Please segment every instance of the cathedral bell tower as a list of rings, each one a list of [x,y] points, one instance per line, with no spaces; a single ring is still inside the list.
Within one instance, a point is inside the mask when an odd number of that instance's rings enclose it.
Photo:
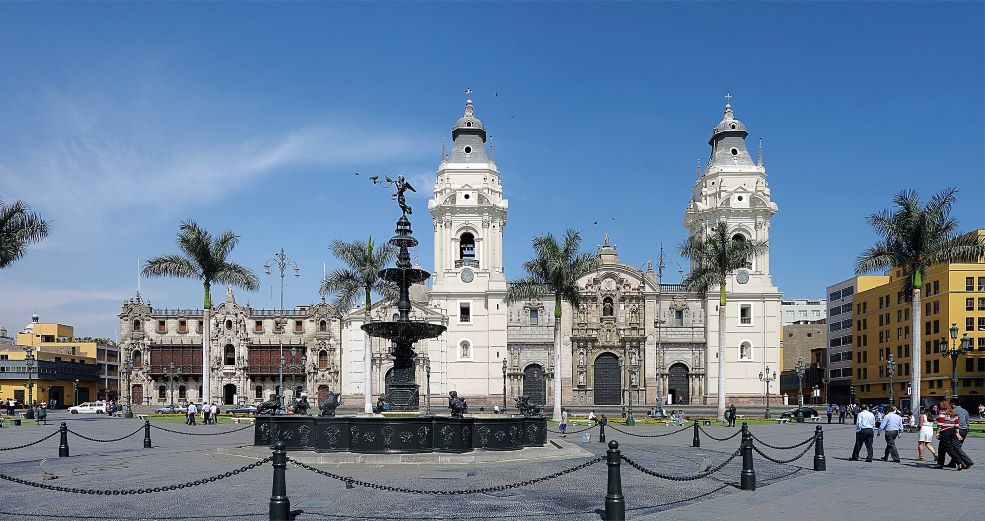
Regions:
[[[492,383],[501,380],[501,364],[506,355],[507,306],[503,301],[507,287],[503,266],[503,230],[507,221],[508,201],[504,199],[500,173],[493,158],[492,143],[487,150],[486,127],[475,115],[471,93],[468,89],[464,113],[453,126],[450,152],[443,148],[433,194],[428,206],[433,219],[434,235],[434,268],[431,302],[443,308],[448,316],[448,329],[445,335],[448,388],[466,396],[485,396],[502,393],[502,389],[491,388]]]

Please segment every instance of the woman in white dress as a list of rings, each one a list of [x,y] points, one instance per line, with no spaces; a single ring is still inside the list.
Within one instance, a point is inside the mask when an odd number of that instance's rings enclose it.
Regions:
[[[927,414],[925,408],[921,406],[918,424],[919,429],[918,446],[918,461],[924,460],[923,453],[925,447],[934,457],[934,461],[938,457],[937,453],[932,444],[934,436],[933,427],[933,423],[928,420]]]

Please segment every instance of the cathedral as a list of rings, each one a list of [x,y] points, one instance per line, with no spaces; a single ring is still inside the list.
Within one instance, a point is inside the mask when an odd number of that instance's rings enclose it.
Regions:
[[[462,116],[454,123],[450,150],[444,150],[435,175],[434,193],[428,204],[434,236],[434,264],[431,286],[412,286],[412,319],[444,325],[448,330],[438,338],[416,344],[420,403],[445,404],[449,391],[455,390],[475,407],[499,405],[525,393],[535,403],[552,406],[554,379],[561,379],[563,406],[617,406],[625,404],[714,404],[719,363],[726,364],[728,402],[761,404],[765,388],[758,375],[767,368],[780,371],[780,292],[771,281],[768,249],[728,279],[724,360],[718,360],[718,292],[703,297],[663,280],[663,253],[644,270],[623,262],[608,235],[597,252],[599,268],[579,281],[583,298],[576,310],[566,303],[562,309],[560,366],[555,367],[553,299],[505,303],[508,282],[503,263],[503,237],[509,205],[486,131],[469,95]],[[366,337],[360,328],[367,320],[362,309],[339,310],[324,301],[284,311],[282,326],[276,327],[280,312],[238,304],[230,289],[225,300],[211,312],[210,365],[212,400],[223,404],[254,403],[278,392],[281,352],[286,353],[283,371],[287,401],[302,393],[323,400],[329,391],[342,393],[345,406],[362,405],[366,392],[374,400],[387,392],[393,365],[387,340]],[[727,102],[721,121],[710,130],[710,159],[697,177],[683,215],[683,225],[690,236],[701,236],[721,221],[727,224],[734,240],[766,241],[777,206],[772,200],[761,156],[754,162],[746,144],[747,131]],[[131,385],[133,403],[152,404],[202,400],[202,310],[155,309],[138,297],[125,301],[120,316],[122,346],[127,346],[135,364]],[[397,313],[394,302],[376,302],[369,320],[391,320]]]

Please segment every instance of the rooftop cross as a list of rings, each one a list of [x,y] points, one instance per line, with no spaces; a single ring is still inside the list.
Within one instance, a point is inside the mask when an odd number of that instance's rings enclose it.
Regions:
[[[471,98],[472,90],[469,86],[466,91],[468,101],[471,101]]]
[[[727,105],[730,105],[730,101],[732,96],[730,95],[730,91],[727,91],[727,93],[725,97],[727,102]]]

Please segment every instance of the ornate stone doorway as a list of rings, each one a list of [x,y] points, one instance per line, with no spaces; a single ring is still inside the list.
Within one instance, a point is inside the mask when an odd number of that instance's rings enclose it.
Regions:
[[[320,404],[328,398],[329,388],[327,385],[319,385],[317,392],[317,404]]]
[[[234,384],[227,384],[223,386],[223,404],[228,405],[234,405],[237,389]]]
[[[131,400],[132,404],[143,404],[143,386],[139,384],[137,385],[133,385],[131,389]]]
[[[673,404],[690,404],[689,387],[689,372],[686,366],[680,363],[676,363],[671,365],[668,371],[668,392],[673,398]]]
[[[524,369],[523,376],[523,394],[529,397],[530,401],[535,404],[544,406],[546,403],[546,381],[543,368],[540,364],[532,364]]]
[[[594,379],[593,383],[594,391],[594,403],[597,405],[621,405],[621,374],[618,357],[611,353],[603,353],[596,358],[594,365]]]

